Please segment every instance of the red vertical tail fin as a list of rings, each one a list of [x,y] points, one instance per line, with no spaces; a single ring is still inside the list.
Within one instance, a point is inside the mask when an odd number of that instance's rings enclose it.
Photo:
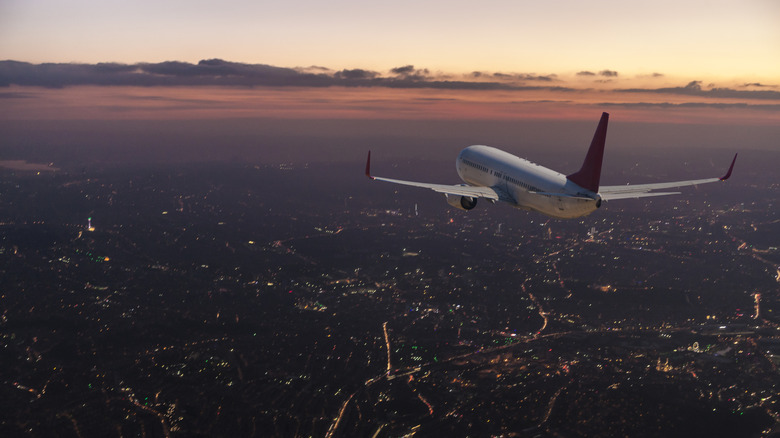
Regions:
[[[567,176],[567,179],[584,188],[594,192],[598,192],[606,137],[609,114],[605,112],[602,115],[589,149],[581,168],[577,172]]]

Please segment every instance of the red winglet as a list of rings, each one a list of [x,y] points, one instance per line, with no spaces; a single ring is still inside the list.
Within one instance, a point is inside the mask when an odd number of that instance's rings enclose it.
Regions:
[[[738,154],[735,154],[735,155],[729,168],[727,172],[724,176],[720,178],[721,181],[725,181],[726,180],[731,176],[736,159]]]
[[[370,173],[370,159],[371,153],[369,149],[368,153],[368,157],[367,159],[365,173],[368,178],[373,180],[374,178]]]

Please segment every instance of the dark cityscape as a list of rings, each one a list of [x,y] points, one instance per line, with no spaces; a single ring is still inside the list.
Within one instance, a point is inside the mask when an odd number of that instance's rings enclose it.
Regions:
[[[145,437],[207,436],[354,437],[450,436],[561,437],[608,436],[752,437],[780,435],[780,222],[776,207],[780,189],[773,166],[780,158],[776,152],[741,153],[732,181],[687,189],[677,196],[607,203],[589,217],[562,221],[485,202],[469,213],[449,208],[440,194],[366,180],[360,162],[259,164],[235,163],[40,167],[6,162],[0,178],[0,408],[0,435],[43,437],[140,436]],[[404,161],[387,171],[446,181],[454,176],[448,161]],[[708,175],[710,162],[689,157],[686,172]],[[669,156],[641,156],[646,169],[660,169]],[[620,179],[639,171],[626,162]]]

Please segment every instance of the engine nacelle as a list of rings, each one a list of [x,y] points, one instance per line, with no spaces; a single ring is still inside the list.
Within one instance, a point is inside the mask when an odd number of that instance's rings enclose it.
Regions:
[[[445,194],[446,199],[449,205],[450,205],[461,210],[467,211],[472,209],[476,206],[478,198],[463,196]]]

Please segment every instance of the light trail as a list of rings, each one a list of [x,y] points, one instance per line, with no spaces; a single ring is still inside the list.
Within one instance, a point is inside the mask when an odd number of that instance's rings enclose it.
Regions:
[[[552,264],[553,269],[556,273],[558,278],[558,283],[561,288],[562,289],[566,292],[568,292],[567,296],[564,298],[568,299],[572,297],[573,292],[572,290],[567,288],[563,279],[562,276],[561,272],[557,265],[557,261],[554,261]]]
[[[83,435],[82,435],[78,424],[76,420],[72,415],[71,413],[67,412],[61,414],[57,414],[58,417],[62,416],[67,418],[69,419],[78,438],[83,438]]]
[[[398,369],[395,374],[391,375],[390,350],[389,335],[387,329],[387,322],[383,322],[383,330],[388,350],[388,367],[386,372],[368,379],[364,383],[365,388],[383,380],[389,380],[406,376],[411,376],[422,371],[427,371],[433,368],[442,366],[443,364],[465,359],[474,356],[480,356],[485,357],[505,350],[517,348],[521,345],[538,341],[542,339],[556,339],[576,332],[570,331],[541,334],[530,336],[518,337],[516,343],[481,349],[460,354],[434,362],[430,362],[413,366]],[[350,402],[360,390],[355,390],[343,403],[338,415],[331,424],[325,436],[327,438],[333,437],[343,417]],[[548,420],[558,396],[567,386],[566,384],[554,394],[549,403],[547,413],[544,418],[539,424],[539,428]],[[429,414],[433,416],[433,405],[418,392],[415,388],[411,388],[417,396],[429,409]],[[377,437],[387,425],[383,424],[379,426],[372,436]],[[619,333],[623,330],[609,330],[609,334]],[[446,415],[451,415],[455,410]]]
[[[433,407],[418,391],[417,395],[420,400],[428,407],[429,411],[429,415],[431,415],[432,416],[434,412]]]
[[[547,312],[544,312],[540,302],[531,292],[527,292],[529,296],[536,306],[538,310],[539,315],[543,318],[543,324],[541,328],[537,332],[537,336],[541,334],[543,330],[547,327],[549,318]],[[525,293],[526,291],[525,286],[523,283],[522,288]]]
[[[167,425],[165,416],[161,413],[149,407],[142,404],[134,395],[131,394],[127,396],[127,400],[138,408],[147,412],[157,417],[160,422],[162,428],[163,434],[166,438],[170,438],[170,434],[168,425]]]
[[[391,361],[391,349],[388,332],[387,329],[387,322],[383,322],[383,328],[384,336],[386,344],[387,352],[387,370],[386,372],[388,376],[390,376],[392,368]]]
[[[759,318],[760,308],[760,304],[761,294],[757,292],[753,294],[755,301],[755,314],[752,319],[757,319]]]
[[[556,392],[551,398],[548,404],[548,407],[545,415],[541,422],[540,422],[538,427],[540,427],[548,421],[554,407],[556,401],[561,392],[565,389],[565,385],[564,387],[559,388]]]
[[[380,425],[372,436],[372,438],[377,438],[379,434],[386,425],[384,422],[382,425]]]
[[[334,421],[329,428],[325,436],[327,438],[332,437],[338,427],[341,420],[344,414],[349,403],[356,393],[352,393],[345,401],[342,406],[338,415]]]

